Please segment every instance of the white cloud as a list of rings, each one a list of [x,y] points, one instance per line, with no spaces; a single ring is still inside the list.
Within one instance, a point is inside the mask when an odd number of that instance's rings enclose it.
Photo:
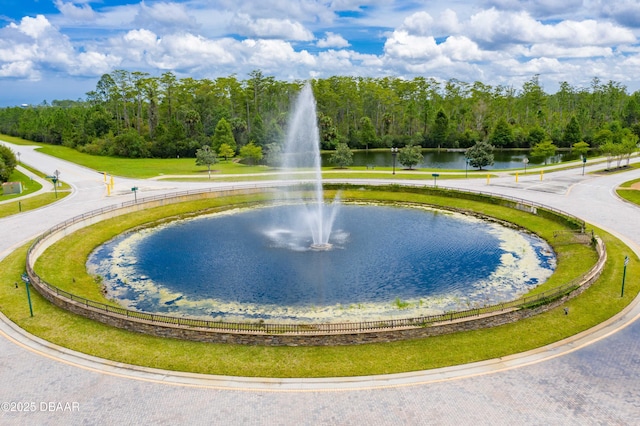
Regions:
[[[24,34],[32,38],[36,39],[53,29],[51,25],[47,19],[42,15],[38,15],[34,18],[28,17],[23,17],[19,25],[12,23],[9,24],[9,28],[15,29]]]
[[[327,48],[331,47],[340,48],[349,47],[350,43],[340,35],[332,32],[326,32],[324,38],[317,41],[316,45],[321,48]]]
[[[231,27],[237,31],[240,35],[251,37],[268,38],[279,38],[287,40],[309,41],[315,38],[312,32],[305,28],[302,24],[286,19],[263,18],[253,19],[248,14],[237,14],[233,20]]]
[[[441,50],[444,55],[456,61],[465,61],[473,62],[494,59],[497,55],[482,51],[475,42],[464,36],[450,36],[445,42],[441,44]]]
[[[561,46],[551,43],[547,44],[539,44],[533,45],[526,55],[532,57],[561,58],[583,58],[608,57],[613,55],[613,50],[609,47],[592,46],[570,47]]]
[[[88,52],[82,52],[77,56],[74,66],[70,68],[69,73],[72,75],[79,75],[83,76],[88,75],[98,75],[108,73],[120,64],[122,60],[122,58],[113,55],[109,55],[93,51]]]
[[[41,77],[40,73],[34,69],[34,64],[30,61],[16,61],[0,65],[0,77],[13,78],[21,78],[36,81],[40,79]]]
[[[277,69],[287,70],[289,68],[302,65],[315,67],[316,61],[315,57],[304,50],[300,52],[296,52],[293,48],[290,43],[280,40],[259,40],[249,39],[241,42],[242,48],[246,63],[255,68],[261,68],[273,71]]]
[[[412,35],[404,30],[398,30],[393,32],[392,36],[387,39],[384,47],[385,55],[391,57],[411,61],[432,59],[440,55],[441,51],[432,35],[427,37]]]
[[[534,19],[526,12],[511,13],[490,9],[475,14],[470,19],[465,32],[470,38],[491,46],[503,46],[509,44],[545,42],[552,42],[574,46],[594,45],[599,46],[621,43],[627,43],[637,41],[633,32],[625,28],[614,25],[608,22],[600,22],[593,20],[575,21],[567,20],[554,24],[545,24]]]
[[[0,40],[0,66],[3,77],[26,78],[33,80],[39,78],[49,71],[62,72],[72,75],[96,75],[107,72],[120,62],[120,58],[110,54],[101,53],[87,49],[80,51],[75,49],[68,36],[61,34],[43,15],[39,15],[34,18],[26,17],[21,20],[19,24],[12,23],[2,30],[2,36]]]
[[[242,76],[256,68],[280,78],[307,78],[311,76],[350,75],[373,76],[393,75],[409,78],[418,75],[443,81],[453,78],[470,82],[480,80],[487,84],[518,84],[539,73],[542,81],[588,81],[597,74],[604,81],[618,77],[624,83],[639,87],[640,27],[640,3],[636,0],[608,1],[504,0],[429,2],[402,2],[390,0],[225,0],[145,1],[113,6],[87,0],[53,0],[60,13],[28,17],[0,28],[0,76],[18,79],[50,79],[54,75],[96,76],[117,68],[145,71],[153,75],[170,68],[180,75],[199,78],[233,74]]]
[[[458,17],[456,12],[450,9],[447,9],[441,13],[437,21],[437,27],[439,32],[446,34],[457,34],[461,32],[461,25],[458,20]]]
[[[412,14],[403,21],[402,29],[413,35],[424,36],[428,36],[433,34],[433,18],[426,11],[423,11]]]
[[[137,13],[134,20],[135,25],[145,28],[158,28],[171,31],[175,29],[180,29],[184,30],[197,28],[196,19],[188,12],[186,4],[171,2],[172,3],[163,2],[153,3],[149,6],[144,1],[139,4]]]
[[[603,6],[603,11],[606,16],[612,17],[620,24],[636,28],[640,28],[640,4],[635,0],[617,0],[615,1],[605,2]]]
[[[96,15],[92,8],[86,3],[79,6],[76,5],[72,2],[65,2],[61,0],[55,0],[55,5],[57,9],[61,12],[63,16],[73,21],[92,21],[95,19]]]

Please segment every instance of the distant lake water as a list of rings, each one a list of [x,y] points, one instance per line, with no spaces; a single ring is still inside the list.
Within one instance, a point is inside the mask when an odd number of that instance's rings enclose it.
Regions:
[[[426,149],[423,153],[424,159],[416,168],[453,169],[463,170],[466,166],[464,152],[449,152],[445,150],[435,151]],[[529,160],[528,166],[542,165],[544,160],[531,158],[528,150],[510,150],[508,151],[494,151],[494,166],[485,167],[485,169],[505,169],[520,168],[524,167],[523,160],[526,156]],[[390,150],[378,151],[371,150],[367,151],[354,151],[353,156],[353,166],[366,166],[389,167],[393,166],[393,159]],[[565,152],[561,152],[547,160],[547,164],[556,163],[578,159],[580,157],[575,153]],[[330,161],[331,153],[322,153],[322,165],[326,167],[335,166]],[[395,163],[397,167],[402,167],[399,163]]]

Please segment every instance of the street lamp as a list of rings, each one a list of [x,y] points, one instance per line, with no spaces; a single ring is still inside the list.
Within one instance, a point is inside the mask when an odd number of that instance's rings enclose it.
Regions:
[[[627,266],[629,262],[629,257],[627,256],[625,256],[624,263],[623,275],[622,282],[621,293],[621,297],[625,296],[624,295],[624,290],[626,274]]]
[[[30,312],[30,316],[33,317],[33,311],[31,299],[30,294],[29,285],[30,281],[28,276],[26,272],[22,274],[21,278],[24,283],[25,283],[28,301]]]
[[[393,173],[391,174],[395,175],[396,157],[398,152],[398,148],[396,147],[392,147],[391,150],[391,152],[393,160]]]

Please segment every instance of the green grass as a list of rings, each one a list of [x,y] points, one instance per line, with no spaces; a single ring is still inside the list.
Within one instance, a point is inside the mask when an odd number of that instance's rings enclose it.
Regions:
[[[36,265],[37,272],[51,284],[82,297],[107,303],[95,283],[95,279],[87,274],[85,266],[87,257],[93,249],[126,230],[139,226],[143,226],[183,215],[192,215],[194,211],[206,211],[227,208],[226,206],[258,202],[269,198],[267,194],[207,199],[186,203],[172,204],[114,218],[77,231],[71,238],[65,238],[56,243],[40,256]],[[450,197],[401,192],[343,190],[340,197],[346,201],[352,199],[391,202],[409,202],[453,207],[459,209],[481,211],[487,215],[501,219],[535,231],[543,238],[554,244],[553,232],[563,227],[554,221],[497,205]],[[536,293],[556,287],[586,272],[597,259],[596,252],[587,246],[577,244],[563,245],[555,248],[559,264],[553,276],[542,285],[535,289]],[[74,262],[62,262],[59,253],[64,253],[65,259],[74,259]],[[335,192],[327,190],[327,196],[331,198]]]
[[[597,233],[605,240],[610,259],[600,280],[582,295],[566,304],[570,311],[569,315],[558,309],[509,325],[476,331],[401,342],[341,347],[271,347],[211,344],[159,338],[112,328],[69,313],[53,306],[36,293],[32,292],[35,316],[30,318],[24,288],[19,277],[24,268],[26,246],[16,251],[1,263],[0,273],[0,309],[22,328],[47,340],[72,349],[120,362],[159,368],[203,373],[259,377],[326,377],[392,373],[428,369],[500,357],[545,345],[588,329],[612,316],[633,300],[640,290],[640,280],[628,280],[624,299],[620,297],[620,278],[625,254],[632,258],[630,270],[637,268],[639,261],[623,243],[598,229]],[[76,278],[73,292],[102,297],[93,279],[82,281],[87,250],[113,233],[121,232],[116,228],[124,218],[123,228],[162,218],[163,212],[158,209],[115,219],[105,225],[100,224],[90,232],[63,239],[66,260],[74,258],[74,262],[59,262],[55,256],[38,263],[39,271],[51,281],[70,281],[69,277]],[[548,236],[558,225],[538,217],[492,205],[440,197],[452,204],[460,203],[468,208],[482,206],[485,213],[494,214],[499,212]],[[557,285],[564,279],[561,275],[574,276],[592,264],[593,254],[589,260],[579,261],[585,253],[559,250],[567,255],[560,259],[557,271],[547,285]],[[422,202],[430,196],[402,193],[377,193],[364,191],[369,197],[393,200],[399,198]],[[173,210],[164,214],[179,214],[193,209],[212,207],[209,200],[198,205],[169,205]],[[59,276],[48,276],[57,273],[55,265],[46,266],[50,261],[66,268]],[[248,201],[235,198],[232,202]],[[16,290],[14,283],[20,283]]]
[[[628,201],[635,204],[640,206],[640,190],[630,188],[636,183],[640,182],[640,179],[636,179],[625,182],[618,187],[616,191],[619,196]]]
[[[138,159],[97,156],[81,153],[68,147],[51,145],[44,145],[38,150],[42,153],[67,160],[101,172],[105,172],[112,175],[136,178],[149,178],[164,175],[207,175],[207,167],[196,166],[194,158],[156,159],[150,158]],[[223,161],[213,165],[212,170],[219,174],[234,174],[261,173],[267,169],[263,166],[248,166],[228,161]]]
[[[42,188],[42,185],[36,181],[33,180],[27,176],[16,169],[15,168],[12,174],[9,179],[10,182],[22,182],[22,193],[18,194],[4,195],[0,192],[0,201],[8,200],[25,196],[38,191]]]
[[[42,194],[30,197],[24,198],[24,196],[35,192],[41,189],[42,185],[36,181],[32,180],[21,172],[14,170],[12,177],[12,181],[19,181],[23,182],[23,193],[6,196],[0,196],[0,201],[15,199],[15,201],[0,204],[0,218],[40,208],[62,199],[70,194],[70,186],[63,182],[58,189],[57,199],[54,190]],[[29,167],[23,166],[43,178],[44,174]]]
[[[50,192],[10,203],[0,204],[0,218],[13,215],[40,208],[62,199],[70,194],[71,192],[59,191],[56,199],[54,192]]]
[[[208,173],[205,167],[195,166],[195,158],[178,158],[164,159],[152,158],[136,159],[89,155],[65,146],[31,142],[23,139],[0,134],[0,138],[9,142],[21,145],[39,145],[38,150],[43,153],[82,165],[91,169],[117,176],[136,178],[156,178],[164,176],[182,175],[193,176],[193,178],[177,178],[177,180],[199,180],[208,178]],[[341,170],[330,167],[322,168],[326,178],[338,179],[342,178],[363,179],[388,178],[403,179],[424,179],[434,181],[430,173],[440,173],[439,179],[468,178],[486,178],[487,174],[494,176],[495,171],[486,171],[470,170],[466,172],[459,170],[428,169],[405,170],[397,167],[395,177],[391,176],[392,167],[378,167],[368,171],[365,165]],[[250,166],[231,161],[221,161],[212,166],[212,178],[221,175],[231,174],[235,175],[260,174],[278,170],[265,166]],[[253,180],[266,180],[274,178],[268,175],[263,177],[253,176]],[[219,179],[223,181],[238,180],[235,176],[231,178],[224,177]],[[550,165],[544,165],[550,168],[549,173],[556,170]],[[579,167],[575,165],[566,168]],[[509,170],[514,173],[519,170]],[[247,176],[239,178],[246,180]],[[420,176],[427,174],[427,178]]]
[[[21,138],[7,135],[3,134],[0,134],[0,139],[2,140],[13,144],[27,146],[38,145],[38,143],[31,141],[26,140]]]
[[[640,206],[640,190],[628,189],[617,189],[617,194],[624,199],[630,202]]]
[[[625,182],[619,186],[622,188],[630,188],[635,184],[639,182],[640,182],[640,178],[638,179],[632,180]]]

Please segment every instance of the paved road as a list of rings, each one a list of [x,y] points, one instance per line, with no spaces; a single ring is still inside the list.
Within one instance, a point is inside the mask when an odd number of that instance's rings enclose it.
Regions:
[[[471,365],[396,375],[363,378],[310,380],[262,380],[181,374],[117,365],[58,348],[27,335],[7,321],[0,322],[0,402],[16,402],[15,408],[33,407],[34,412],[1,412],[1,424],[317,424],[453,424],[457,425],[512,424],[626,425],[637,424],[640,417],[640,333],[640,305],[636,303],[621,316],[573,339],[523,354]],[[559,207],[623,237],[637,249],[640,239],[640,210],[617,199],[611,191],[620,182],[640,176],[640,171],[602,177],[578,177],[578,170],[547,174],[542,184],[538,177],[524,176],[516,186],[513,177],[494,178],[488,186],[484,180],[445,181],[447,185],[511,195]],[[0,220],[0,257],[48,227],[78,213],[131,198],[130,186],[139,186],[142,190],[139,196],[209,184],[189,184],[116,179],[115,196],[107,197],[102,175],[19,146],[22,161],[41,170],[61,170],[61,178],[72,185],[75,194],[44,209]]]

